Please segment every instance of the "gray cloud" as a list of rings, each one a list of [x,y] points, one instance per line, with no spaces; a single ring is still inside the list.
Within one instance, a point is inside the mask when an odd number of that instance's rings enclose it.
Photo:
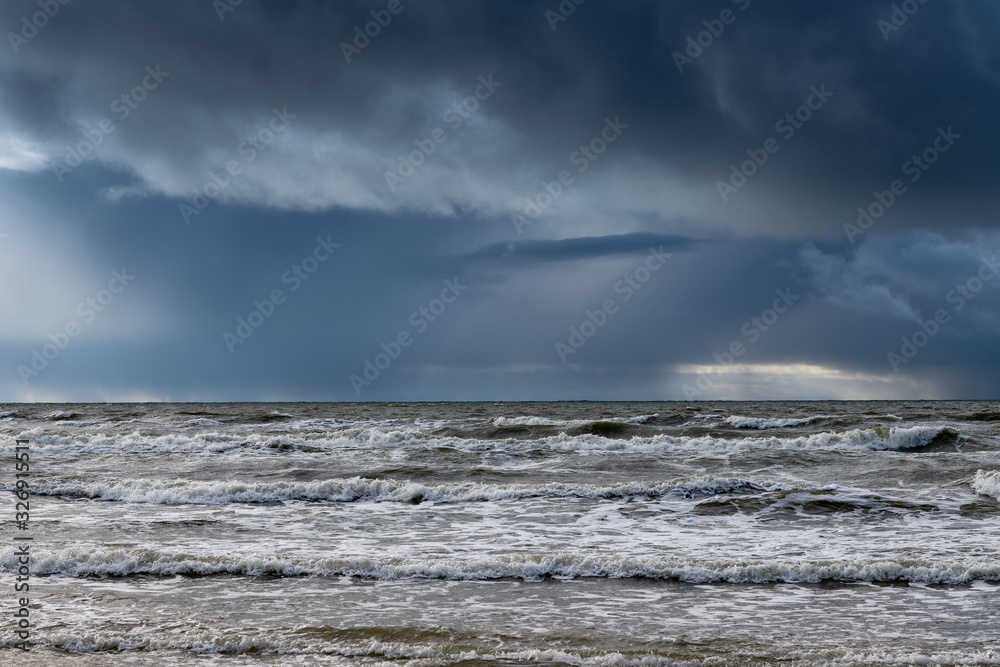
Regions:
[[[863,243],[847,256],[825,253],[812,244],[804,245],[799,254],[800,265],[806,276],[806,281],[825,301],[849,310],[888,315],[899,319],[917,321],[930,317],[940,308],[951,309],[960,302],[964,305],[955,313],[957,322],[950,328],[956,333],[996,335],[1000,330],[996,314],[999,303],[993,293],[996,261],[1000,245],[1000,234],[995,232],[949,241],[937,233],[917,232],[903,237],[879,238]],[[973,293],[966,286],[970,279],[977,288]]]
[[[14,316],[0,325],[0,362],[9,372],[0,389],[13,398],[108,397],[356,399],[348,379],[456,276],[469,287],[363,398],[680,398],[691,369],[711,365],[775,300],[775,291],[791,289],[802,298],[747,348],[748,375],[727,377],[714,396],[1000,395],[996,290],[991,282],[956,311],[947,295],[977,273],[981,254],[997,250],[996,123],[1000,94],[1000,8],[985,0],[934,0],[885,39],[878,26],[893,3],[677,2],[585,3],[553,30],[545,15],[556,2],[402,0],[404,9],[347,64],[341,47],[382,3],[243,2],[220,21],[211,2],[70,2],[15,54],[8,40],[0,50],[0,234],[1,301]],[[15,370],[122,265],[137,268],[137,282],[27,388]],[[282,282],[282,275],[310,252],[320,234],[343,247],[232,355],[221,336]],[[939,308],[950,308],[951,322],[897,375],[886,356]],[[621,307],[566,365],[554,347],[609,297]],[[680,73],[674,58],[725,8],[736,18]],[[615,287],[660,246],[673,255],[627,302]],[[907,189],[849,244],[844,229],[899,179]],[[911,165],[949,127],[962,136],[914,181]],[[0,4],[0,25],[14,31],[38,6],[28,0]],[[101,138],[93,154],[65,172],[53,170],[86,137]],[[716,182],[730,178],[732,165],[756,172],[723,201]],[[430,141],[413,174],[385,178]],[[820,106],[814,87],[834,92]],[[180,204],[198,210],[184,219]]]
[[[221,200],[301,210],[349,209],[506,217],[518,211],[563,169],[574,170],[576,181],[542,218],[555,228],[584,225],[590,233],[618,224],[639,231],[646,216],[694,219],[706,226],[755,233],[835,236],[856,208],[898,176],[902,164],[932,140],[938,126],[955,126],[963,142],[921,181],[885,220],[885,227],[936,226],[946,217],[992,224],[997,202],[989,183],[997,134],[998,48],[988,37],[1000,19],[991,3],[944,1],[925,5],[902,30],[885,40],[876,25],[891,9],[860,1],[804,7],[793,2],[733,4],[736,20],[682,75],[672,57],[719,12],[699,4],[633,2],[626,8],[589,3],[552,31],[544,14],[551,2],[403,2],[404,10],[348,65],[339,46],[370,18],[371,3],[243,3],[220,22],[210,3],[185,1],[161,5],[113,0],[97,5],[68,5],[18,53],[0,55],[1,114],[18,138],[54,161],[106,116],[117,124],[97,153],[105,164],[122,170],[122,185],[183,200],[239,154],[242,141],[265,128],[273,108],[288,108],[295,120],[221,193]],[[780,140],[781,150],[726,204],[715,186],[770,136]],[[394,192],[384,175],[437,128],[445,130],[448,139]],[[607,117],[620,117],[629,129],[583,173],[576,173],[570,156],[598,136]],[[813,85],[834,90],[833,98],[788,140],[774,124],[805,102]],[[160,66],[171,75],[123,120],[111,111],[112,102],[140,83],[148,66]],[[503,83],[455,130],[445,119],[449,109],[476,91],[482,75]],[[17,0],[0,8],[0,23],[16,26],[35,4]]]

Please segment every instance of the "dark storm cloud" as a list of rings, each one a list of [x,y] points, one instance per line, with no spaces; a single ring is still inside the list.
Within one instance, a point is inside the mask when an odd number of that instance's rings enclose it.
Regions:
[[[935,313],[942,309],[949,313],[947,333],[961,337],[1000,336],[1000,304],[996,287],[1000,286],[1000,235],[995,232],[966,239],[950,241],[935,233],[916,232],[903,237],[873,239],[844,256],[835,252],[827,254],[812,244],[805,245],[799,252],[800,265],[805,277],[804,281],[824,301],[850,311],[887,315],[897,319],[919,323],[932,319]]]
[[[400,0],[401,11],[385,19],[387,2],[243,2],[220,15],[212,1],[67,3],[15,53],[8,35],[39,10],[36,2],[14,0],[0,6],[0,169],[0,207],[4,282],[21,286],[0,296],[15,317],[0,325],[0,357],[11,372],[122,265],[136,267],[136,283],[27,390],[13,374],[10,396],[357,399],[349,378],[439,295],[447,279],[469,287],[360,398],[681,398],[695,368],[713,365],[738,341],[748,345],[741,362],[759,369],[806,364],[818,379],[792,385],[798,396],[1000,395],[995,286],[985,285],[897,375],[886,358],[978,270],[979,254],[996,249],[997,197],[995,185],[1000,81],[1000,7],[990,1],[928,0],[896,31],[878,24],[892,18],[893,2],[584,2],[561,22],[558,1],[482,2]],[[231,354],[222,338],[277,288],[289,290],[287,302]],[[328,235],[341,249],[293,294],[281,277]],[[620,307],[565,365],[555,348],[610,298]],[[616,288],[660,245],[672,256],[628,300]],[[720,378],[714,396],[755,397],[776,387],[757,376],[742,383]],[[374,12],[387,24],[347,60],[344,51]],[[767,330],[754,325],[789,288],[799,299]],[[88,140],[99,144],[80,166],[53,171]],[[732,165],[755,174],[732,182]],[[717,182],[733,186],[723,202]],[[185,219],[179,204],[199,210]]]
[[[997,201],[991,183],[997,134],[1000,47],[992,36],[1000,26],[1000,11],[992,2],[928,2],[887,40],[877,22],[891,17],[891,3],[847,2],[585,3],[552,29],[547,11],[557,10],[557,2],[401,2],[401,11],[347,64],[343,50],[383,3],[245,2],[219,17],[212,3],[188,1],[165,4],[113,0],[99,4],[69,3],[29,42],[0,56],[1,113],[18,135],[43,147],[52,160],[61,158],[61,147],[103,117],[115,118],[110,105],[142,81],[146,66],[160,65],[170,76],[118,126],[98,152],[104,160],[135,172],[134,190],[188,197],[237,153],[243,139],[263,129],[275,107],[296,116],[282,136],[221,195],[225,199],[312,210],[335,207],[509,216],[563,169],[573,170],[570,155],[599,136],[606,118],[619,118],[629,129],[574,183],[548,213],[557,226],[587,212],[601,225],[614,212],[627,219],[647,215],[697,217],[703,224],[733,226],[743,232],[836,235],[873,193],[901,176],[902,164],[931,144],[939,127],[951,127],[963,138],[900,202],[885,221],[886,228],[994,221]],[[715,186],[771,136],[781,149],[726,203]],[[384,177],[438,127],[448,136],[406,182],[392,190]],[[678,71],[676,54],[718,21],[723,9],[733,18],[698,58]],[[806,102],[814,85],[834,94],[801,128],[774,125]],[[481,91],[480,76],[499,83],[467,118],[447,113],[460,101]],[[13,29],[38,6],[18,0],[0,8],[1,24]]]

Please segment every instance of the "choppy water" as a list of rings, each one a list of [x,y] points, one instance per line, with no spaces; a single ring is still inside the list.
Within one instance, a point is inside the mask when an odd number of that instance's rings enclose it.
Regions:
[[[625,403],[0,405],[0,439],[9,453],[16,437],[31,440],[32,609],[34,648],[28,656],[15,651],[9,631],[0,642],[0,661],[12,664],[162,664],[627,665],[1000,664],[1000,402],[811,402],[803,403]],[[14,609],[14,459],[5,455],[0,477],[5,504],[0,552],[0,616],[6,629]]]

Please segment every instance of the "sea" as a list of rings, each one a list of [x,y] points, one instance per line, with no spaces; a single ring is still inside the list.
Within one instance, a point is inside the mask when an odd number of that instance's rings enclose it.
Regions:
[[[386,665],[415,667],[537,665],[652,667],[675,665],[999,665],[1000,656],[1000,403],[996,402],[723,402],[0,404],[0,526],[0,665]],[[15,517],[18,492],[14,451],[18,439],[29,454],[28,517]],[[28,593],[15,593],[25,546],[29,549]],[[29,640],[15,634],[27,612]]]

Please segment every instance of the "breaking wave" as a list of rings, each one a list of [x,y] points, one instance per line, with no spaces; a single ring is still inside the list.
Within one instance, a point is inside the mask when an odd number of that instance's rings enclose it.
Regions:
[[[378,580],[432,579],[457,580],[483,580],[514,579],[536,581],[548,578],[632,578],[679,581],[686,583],[721,583],[744,584],[846,582],[903,582],[929,584],[966,585],[977,581],[1000,582],[1000,561],[942,561],[907,559],[801,560],[670,559],[666,558],[606,557],[566,553],[460,559],[448,558],[412,559],[357,557],[303,558],[272,556],[170,552],[148,549],[69,548],[57,551],[39,550],[33,552],[32,574],[78,577],[118,577],[134,575],[181,576],[233,575],[238,576],[352,576]],[[17,558],[12,547],[0,549],[0,571],[17,571]]]
[[[959,433],[950,427],[936,426],[887,427],[820,432],[796,437],[753,437],[727,438],[710,435],[635,435],[631,437],[609,437],[607,433],[636,427],[619,422],[587,422],[593,426],[578,434],[557,433],[535,438],[509,438],[485,439],[433,434],[417,428],[397,428],[353,427],[330,433],[290,433],[275,435],[260,433],[230,433],[219,431],[205,431],[189,435],[177,434],[149,435],[138,432],[127,434],[93,433],[54,434],[38,429],[25,430],[19,437],[32,438],[33,453],[44,455],[83,453],[123,453],[160,451],[224,453],[251,450],[281,453],[291,451],[312,452],[397,447],[451,449],[468,452],[545,450],[595,452],[643,452],[700,450],[715,451],[761,449],[787,450],[800,449],[823,450],[906,450],[954,443]],[[0,437],[0,442],[14,440],[14,435]]]
[[[579,420],[559,420],[534,416],[504,417],[503,416],[493,419],[492,424],[497,427],[528,426],[571,427],[579,427],[595,423],[609,423],[635,425],[644,424],[658,417],[658,413],[650,415],[644,415],[623,419]]]
[[[259,503],[284,501],[454,503],[512,500],[535,498],[572,498],[595,499],[658,498],[672,495],[682,498],[702,498],[724,494],[743,494],[777,490],[773,483],[762,484],[740,479],[702,477],[658,483],[639,482],[604,485],[552,483],[548,484],[516,484],[452,483],[426,484],[404,481],[355,478],[308,482],[269,482],[245,483],[233,481],[147,480],[126,480],[107,482],[72,481],[53,483],[37,483],[32,488],[32,494],[100,500],[171,505],[193,504],[216,505],[235,503]]]
[[[409,630],[416,642],[387,641],[365,636],[366,630],[338,630],[325,626],[296,628],[283,636],[271,633],[213,632],[202,629],[181,634],[171,630],[152,633],[144,628],[140,631],[107,630],[83,634],[52,627],[32,643],[75,653],[118,653],[179,651],[211,656],[223,654],[228,656],[253,655],[311,656],[313,660],[332,657],[381,659],[380,665],[402,664],[417,665],[473,664],[486,662],[499,665],[522,664],[558,664],[582,667],[670,667],[681,664],[672,658],[646,651],[617,652],[572,651],[567,649],[501,648],[471,643],[468,647],[455,646],[455,632]],[[0,639],[0,648],[13,649],[18,639]],[[367,629],[368,633],[375,634],[378,629]],[[391,630],[382,634],[400,634]],[[340,664],[325,661],[321,664]]]
[[[816,422],[824,418],[823,416],[817,416],[802,418],[771,419],[756,417],[750,417],[733,415],[725,419],[724,422],[737,428],[754,429],[759,429],[759,430],[799,426]]]
[[[973,477],[972,488],[977,494],[990,496],[996,499],[1000,500],[1000,471],[990,471],[978,470]]]

